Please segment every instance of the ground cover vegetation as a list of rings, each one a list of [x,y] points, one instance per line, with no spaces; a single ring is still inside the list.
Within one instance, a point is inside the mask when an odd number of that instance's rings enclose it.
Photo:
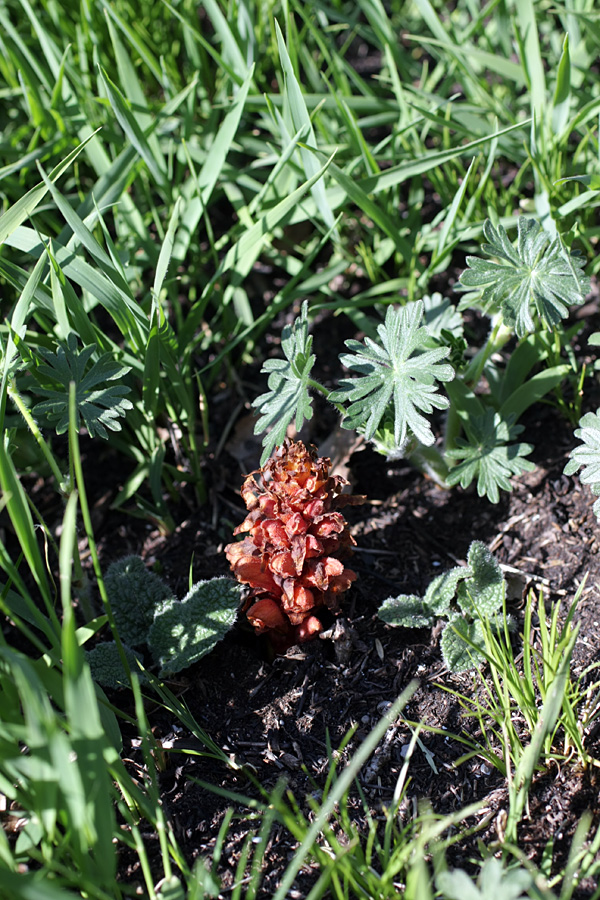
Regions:
[[[0,897],[25,900],[259,898],[600,898],[600,678],[597,621],[600,399],[597,382],[600,22],[593,0],[334,1],[74,2],[0,0],[0,489],[0,818]]]

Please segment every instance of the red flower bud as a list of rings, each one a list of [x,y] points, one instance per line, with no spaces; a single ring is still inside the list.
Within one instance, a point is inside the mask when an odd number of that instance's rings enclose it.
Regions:
[[[346,505],[363,503],[366,498],[341,493],[346,481],[339,476],[329,476],[330,459],[317,457],[315,448],[307,450],[303,443],[286,440],[262,469],[247,476],[240,493],[250,513],[233,534],[247,534],[242,541],[227,545],[225,552],[237,580],[247,585],[246,614],[258,633],[268,632],[275,649],[281,652],[296,643],[310,639],[323,630],[318,611],[326,607],[335,613],[339,609],[340,597],[358,576],[343,563],[355,544],[343,515],[336,510]],[[260,483],[253,476],[260,475]]]

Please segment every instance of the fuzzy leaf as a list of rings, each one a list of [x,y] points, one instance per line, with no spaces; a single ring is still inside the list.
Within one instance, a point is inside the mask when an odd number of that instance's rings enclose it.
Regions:
[[[114,562],[109,567],[103,579],[120,637],[125,643],[134,646],[145,644],[157,609],[168,599],[172,597],[172,593],[167,584],[156,573],[149,571],[140,556],[130,555]]]
[[[471,574],[458,585],[457,596],[457,601],[461,609],[472,616],[487,618],[491,617],[502,607],[504,594],[504,578],[500,567],[490,550],[482,542],[474,541],[469,548],[468,559],[468,568]]]
[[[424,322],[429,335],[427,346],[432,347],[439,346],[444,341],[444,331],[457,339],[461,338],[463,331],[463,318],[448,298],[443,297],[441,293],[437,292],[423,297],[424,317]]]
[[[600,408],[594,413],[587,413],[579,421],[579,428],[575,430],[574,435],[583,443],[571,451],[569,460],[564,469],[565,475],[572,475],[582,468],[579,476],[581,483],[590,485],[593,494],[600,495]],[[593,510],[598,520],[600,520],[600,498],[593,504]]]
[[[482,245],[481,250],[498,261],[471,256],[467,257],[468,268],[459,278],[462,287],[467,290],[476,289],[461,305],[461,309],[479,297],[485,310],[501,311],[507,325],[513,327],[519,338],[535,329],[532,314],[534,310],[548,328],[556,327],[568,314],[570,305],[581,305],[590,290],[590,281],[583,273],[584,261],[576,252],[569,253],[558,235],[553,241],[537,220],[521,216],[518,220],[518,236],[516,246],[511,243],[502,225],[495,226],[487,219],[482,229],[487,242]]]
[[[76,386],[76,406],[90,436],[108,437],[107,428],[113,431],[121,431],[121,425],[117,418],[125,415],[126,411],[133,408],[133,404],[124,396],[131,391],[125,384],[105,384],[123,377],[131,369],[115,362],[110,353],[105,353],[88,367],[96,348],[93,344],[77,350],[77,337],[70,332],[66,345],[60,345],[55,353],[45,348],[39,348],[38,353],[45,360],[30,372],[41,385],[35,389],[37,394],[47,398],[33,407],[33,416],[46,418],[49,423],[54,425],[59,435],[67,430],[69,422],[69,384],[73,381]]]
[[[240,603],[241,586],[224,576],[196,583],[183,600],[179,601],[172,598],[164,602],[157,612],[149,633],[148,643],[154,659],[161,667],[158,677],[168,677],[188,667],[212,650],[232,626],[236,618]]]
[[[435,408],[441,409],[448,407],[448,400],[437,393],[436,381],[449,381],[455,376],[451,365],[439,363],[450,354],[448,348],[425,349],[429,336],[427,328],[421,325],[423,314],[423,301],[416,301],[398,309],[388,307],[384,323],[377,326],[380,344],[366,337],[363,343],[353,340],[346,341],[346,345],[353,353],[340,355],[341,362],[352,371],[359,373],[359,378],[341,380],[339,389],[330,395],[332,402],[351,402],[342,424],[344,428],[363,431],[367,439],[371,439],[390,407],[394,412],[394,438],[397,449],[406,444],[409,428],[424,445],[432,445],[434,438],[429,423],[417,410],[429,413]]]
[[[458,869],[440,872],[436,878],[436,886],[447,900],[496,900],[500,897],[504,900],[525,900],[527,891],[533,886],[533,878],[527,871],[521,868],[515,868],[505,869],[501,860],[489,856],[482,865],[476,885],[468,874],[463,869]]]
[[[446,614],[455,595],[458,583],[469,575],[471,570],[467,567],[455,567],[454,569],[436,576],[429,584],[424,597],[420,597],[416,595],[400,595],[396,597],[390,597],[384,601],[378,612],[379,617],[388,624],[395,626],[420,628],[432,626],[438,617]]]
[[[436,878],[436,886],[442,893],[444,900],[481,900],[481,896],[480,892],[470,876],[462,869],[453,870],[440,872]]]
[[[480,620],[470,621],[458,615],[449,620],[441,635],[440,644],[444,660],[450,671],[455,672],[465,671],[473,668],[483,662],[486,657],[475,648],[485,649],[485,641],[482,626]],[[476,646],[471,646],[470,642]]]
[[[416,595],[398,595],[400,596],[387,598],[378,610],[379,617],[389,625],[408,628],[421,628],[433,626],[435,618],[425,604],[424,599]]]
[[[129,679],[123,667],[116,642],[101,642],[85,654],[94,680],[102,686],[117,689],[129,686]],[[143,671],[137,665],[137,660],[143,661],[141,655],[126,645],[122,645],[132,672],[137,675],[141,683],[145,683],[147,679]]]
[[[462,460],[458,465],[451,469],[447,477],[447,482],[450,486],[460,483],[464,489],[477,477],[478,496],[486,495],[493,504],[499,502],[499,489],[511,491],[510,477],[535,468],[533,463],[525,458],[533,449],[532,445],[524,443],[507,444],[524,429],[521,425],[513,425],[514,415],[504,420],[489,407],[482,415],[470,420],[468,429],[470,440],[456,438],[457,449],[447,451],[447,458]]]
[[[255,435],[271,428],[263,440],[263,454],[261,458],[262,466],[275,447],[283,443],[289,425],[294,418],[296,430],[299,432],[305,420],[311,420],[313,413],[308,385],[315,358],[311,352],[312,346],[312,337],[308,333],[308,303],[304,301],[301,314],[291,326],[285,326],[282,332],[281,346],[285,356],[285,360],[266,360],[261,371],[269,373],[268,384],[269,391],[255,399],[252,405],[257,408],[260,416],[255,426]]]
[[[460,582],[469,576],[471,571],[468,567],[458,566],[435,577],[428,586],[423,601],[427,609],[431,612],[432,616],[438,616],[447,612],[454,597]]]

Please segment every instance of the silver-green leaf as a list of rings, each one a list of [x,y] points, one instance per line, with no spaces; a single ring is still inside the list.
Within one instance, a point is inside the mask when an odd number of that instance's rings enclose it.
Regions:
[[[590,290],[590,281],[582,272],[585,262],[576,251],[569,253],[559,235],[552,240],[537,220],[521,216],[518,220],[518,235],[516,245],[511,243],[504,227],[500,224],[496,227],[487,219],[482,229],[487,242],[482,245],[482,251],[496,260],[472,256],[467,257],[468,268],[459,278],[462,287],[472,292],[461,305],[461,309],[478,299],[486,311],[501,312],[505,322],[520,337],[535,330],[534,312],[548,328],[554,328],[567,316],[570,306],[582,304]]]
[[[365,336],[364,343],[354,340],[345,341],[350,353],[340,355],[341,362],[360,377],[340,380],[340,388],[329,396],[333,402],[350,403],[342,423],[344,428],[362,431],[367,439],[371,439],[389,409],[393,409],[393,429],[396,448],[405,446],[410,431],[425,445],[433,444],[434,438],[429,422],[420,412],[431,413],[434,408],[441,409],[448,407],[448,399],[437,393],[437,381],[451,381],[455,375],[451,365],[440,363],[450,352],[446,346],[427,350],[429,335],[427,328],[421,324],[423,316],[423,301],[414,301],[398,309],[388,306],[385,319],[377,328],[379,343]]]
[[[269,373],[268,384],[269,391],[255,399],[252,405],[257,408],[260,416],[255,425],[255,435],[270,429],[263,441],[263,454],[261,458],[261,466],[266,461],[275,446],[281,445],[285,439],[288,426],[294,419],[297,432],[301,428],[305,420],[310,420],[313,414],[309,389],[310,376],[316,357],[311,353],[313,337],[308,334],[308,306],[306,300],[302,306],[301,314],[291,326],[283,328],[281,344],[285,359],[266,360],[261,371]]]
[[[212,650],[232,626],[236,618],[241,596],[241,586],[229,578],[220,577],[196,583],[182,601],[168,599],[157,610],[148,637],[148,644],[155,660],[161,667],[159,677],[168,677],[188,667]]]
[[[564,469],[565,475],[572,475],[581,469],[579,477],[581,482],[590,486],[592,493],[596,495],[600,494],[600,408],[594,413],[587,413],[579,421],[579,428],[573,433],[582,443],[571,451],[569,460]],[[593,504],[593,510],[598,520],[600,520],[600,498]]]

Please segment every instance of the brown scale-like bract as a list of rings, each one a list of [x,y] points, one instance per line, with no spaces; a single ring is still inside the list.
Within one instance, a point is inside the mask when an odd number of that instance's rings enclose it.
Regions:
[[[307,449],[303,443],[286,440],[261,469],[247,476],[240,492],[249,512],[246,518],[235,530],[233,535],[246,534],[242,541],[227,545],[225,551],[235,577],[249,588],[244,606],[247,617],[258,633],[268,633],[274,649],[279,652],[317,635],[324,628],[319,615],[325,607],[335,613],[339,610],[341,596],[356,578],[356,573],[343,564],[355,544],[340,509],[344,506],[364,503],[365,497],[341,493],[347,481],[339,476],[329,476],[331,465],[329,458],[318,458],[316,448]]]

